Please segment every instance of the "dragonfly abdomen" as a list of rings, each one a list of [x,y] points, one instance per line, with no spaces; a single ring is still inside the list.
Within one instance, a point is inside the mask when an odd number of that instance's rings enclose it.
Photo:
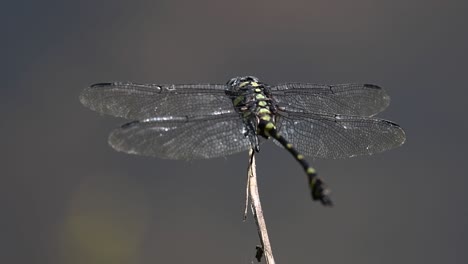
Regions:
[[[265,120],[261,120],[258,127],[260,134],[270,137],[279,142],[300,164],[303,168],[308,177],[308,182],[311,193],[313,200],[319,200],[323,205],[328,206],[332,206],[333,204],[329,196],[330,191],[323,182],[318,176],[315,169],[306,161],[304,156],[296,150],[292,144],[288,142],[286,138],[284,137],[278,132],[275,124],[269,121]]]

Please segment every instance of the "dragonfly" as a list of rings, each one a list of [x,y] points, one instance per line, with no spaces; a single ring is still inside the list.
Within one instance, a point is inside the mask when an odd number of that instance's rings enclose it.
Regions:
[[[96,83],[84,89],[79,98],[83,105],[99,113],[132,120],[112,131],[107,141],[115,150],[131,154],[178,160],[208,159],[225,156],[252,149],[258,152],[262,143],[270,139],[288,151],[301,166],[306,174],[312,198],[326,206],[333,206],[329,188],[305,158],[345,158],[382,152],[402,145],[405,141],[405,132],[397,123],[374,117],[390,104],[390,98],[383,88],[370,84],[345,84],[329,85],[306,83],[286,83],[275,85],[269,85],[252,76],[243,76],[230,79],[226,84],[140,84],[128,82]]]

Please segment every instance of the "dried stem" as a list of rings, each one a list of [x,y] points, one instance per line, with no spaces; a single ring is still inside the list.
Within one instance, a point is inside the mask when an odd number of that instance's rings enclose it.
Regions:
[[[248,171],[247,191],[246,198],[248,201],[250,193],[250,202],[252,213],[254,217],[257,227],[257,229],[261,243],[261,247],[257,247],[257,253],[256,258],[260,263],[262,255],[265,255],[266,263],[269,264],[273,264],[275,263],[272,252],[265,221],[262,209],[258,190],[256,172],[255,155],[255,151],[251,149],[249,153],[250,159]],[[247,210],[247,200],[244,215],[244,219],[246,218]]]

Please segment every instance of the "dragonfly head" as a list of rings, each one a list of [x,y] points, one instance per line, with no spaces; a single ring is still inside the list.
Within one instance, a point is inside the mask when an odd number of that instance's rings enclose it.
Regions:
[[[230,79],[227,83],[228,86],[235,88],[241,88],[250,84],[250,85],[255,86],[251,84],[257,84],[259,83],[259,79],[257,77],[251,76],[244,76],[240,77],[237,77]]]

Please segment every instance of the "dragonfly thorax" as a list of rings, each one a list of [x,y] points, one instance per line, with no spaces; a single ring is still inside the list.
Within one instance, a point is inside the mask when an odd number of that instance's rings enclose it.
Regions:
[[[232,78],[228,83],[228,89],[227,93],[230,97],[236,110],[242,118],[247,128],[245,134],[251,142],[252,146],[256,149],[258,149],[258,135],[268,138],[269,137],[268,133],[265,133],[264,127],[268,122],[270,127],[275,127],[276,125],[275,118],[276,106],[270,94],[269,89],[266,85],[260,82],[258,78],[250,76]]]

